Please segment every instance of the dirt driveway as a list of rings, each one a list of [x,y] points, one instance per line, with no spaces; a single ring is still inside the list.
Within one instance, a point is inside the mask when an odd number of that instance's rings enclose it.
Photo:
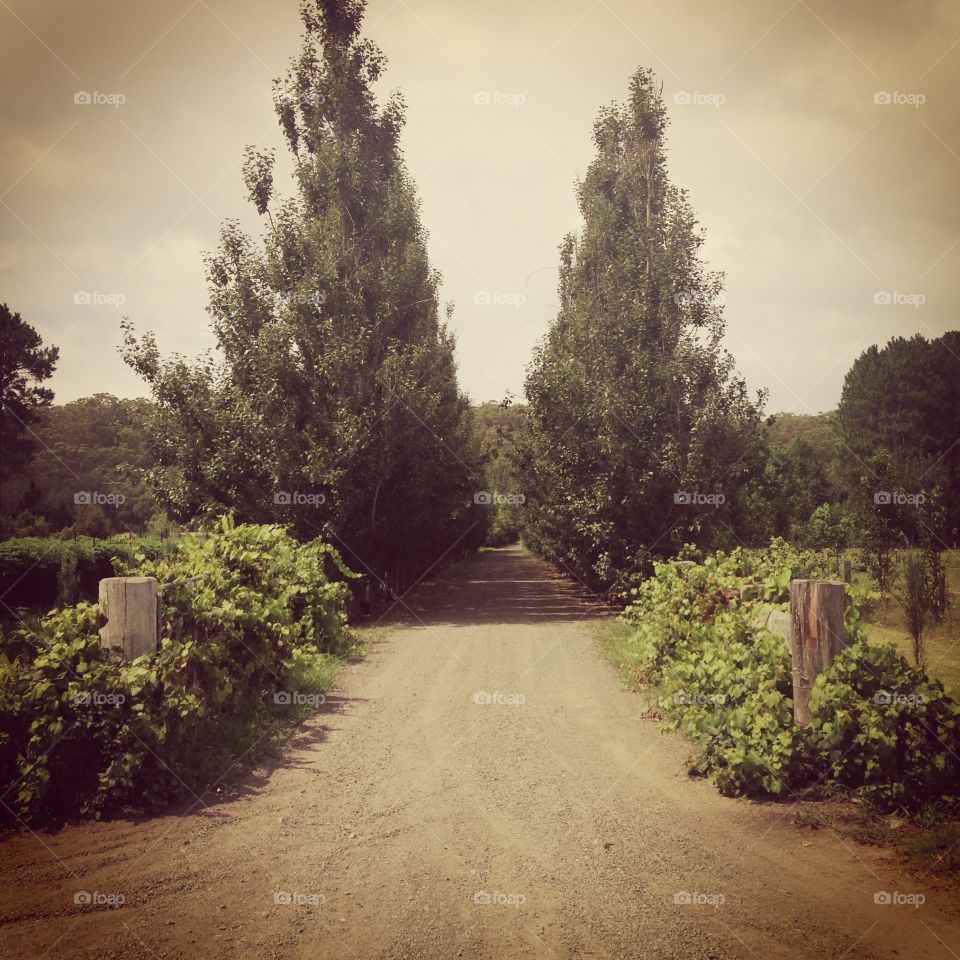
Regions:
[[[9,958],[438,958],[780,958],[955,958],[960,956],[960,909],[949,889],[912,875],[888,853],[849,845],[826,831],[799,830],[791,806],[728,800],[684,774],[685,747],[640,717],[641,698],[624,691],[593,645],[594,619],[606,614],[540,563],[512,548],[481,554],[449,582],[420,590],[399,622],[363,663],[349,667],[335,697],[306,726],[277,768],[256,771],[229,799],[212,795],[160,817],[85,825],[7,840],[1,847],[0,957]],[[77,907],[74,896],[82,890],[93,902]]]

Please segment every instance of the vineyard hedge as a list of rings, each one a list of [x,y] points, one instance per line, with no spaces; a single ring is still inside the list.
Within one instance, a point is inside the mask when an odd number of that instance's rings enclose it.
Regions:
[[[701,562],[657,563],[654,576],[635,589],[624,617],[631,628],[626,652],[633,674],[655,690],[656,704],[665,726],[685,732],[698,746],[690,771],[708,776],[727,795],[785,795],[803,788],[854,793],[882,808],[916,809],[927,803],[960,799],[960,706],[945,693],[941,684],[907,663],[892,647],[868,643],[859,622],[858,599],[847,587],[846,650],[814,684],[809,726],[793,724],[791,660],[783,639],[768,632],[763,625],[770,610],[789,608],[789,583],[792,578],[831,578],[832,572],[817,554],[796,550],[778,539],[765,551],[736,550],[707,557]],[[760,586],[746,593],[751,599],[741,598],[741,588],[748,583]]]
[[[0,541],[0,597],[6,609],[27,608],[37,611],[48,611],[57,604],[61,590],[61,573],[65,559],[75,559],[76,583],[71,601],[97,600],[99,579],[114,576],[115,562],[129,562],[137,553],[153,557],[161,555],[169,546],[169,542],[154,538],[104,540],[87,537],[64,539],[30,537]]]
[[[158,651],[126,663],[100,643],[98,607],[86,602],[49,614],[36,629],[20,628],[7,635],[0,661],[0,811],[9,821],[25,823],[99,812],[127,804],[152,807],[184,795],[201,799],[269,731],[301,704],[316,703],[319,692],[333,680],[335,657],[349,645],[345,611],[350,573],[332,546],[316,541],[300,545],[280,526],[237,525],[224,519],[212,534],[183,536],[170,554],[151,559],[142,553],[130,558],[126,572],[156,577],[163,583],[176,583],[164,593],[165,634]]]

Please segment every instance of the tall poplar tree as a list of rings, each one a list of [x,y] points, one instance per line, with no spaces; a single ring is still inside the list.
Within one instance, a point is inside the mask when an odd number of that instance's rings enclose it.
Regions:
[[[668,554],[689,540],[702,545],[733,543],[749,534],[751,482],[760,470],[760,398],[752,399],[720,342],[724,332],[721,277],[707,270],[699,256],[703,238],[686,195],[668,180],[665,153],[666,110],[652,71],[640,70],[631,78],[627,103],[602,108],[592,132],[597,153],[577,191],[584,225],[579,236],[567,235],[561,247],[559,313],[536,353],[525,380],[531,415],[524,469],[527,483],[526,542],[593,586],[618,589],[647,568],[651,557]]]
[[[264,221],[263,237],[254,241],[232,220],[223,225],[219,249],[207,258],[209,308],[219,350],[198,364],[160,357],[154,337],[126,332],[125,358],[149,383],[160,410],[152,431],[160,464],[152,475],[169,506],[181,517],[232,510],[244,520],[289,522],[300,534],[332,536],[351,564],[399,586],[443,556],[483,536],[471,495],[478,483],[466,400],[457,387],[453,339],[439,317],[439,275],[430,265],[414,187],[402,161],[399,143],[405,108],[398,93],[380,105],[371,88],[385,68],[382,52],[359,34],[365,5],[361,0],[305,0],[300,7],[305,30],[302,49],[273,91],[277,114],[295,168],[295,190],[285,199],[275,193],[273,153],[248,147],[243,172],[249,198]]]

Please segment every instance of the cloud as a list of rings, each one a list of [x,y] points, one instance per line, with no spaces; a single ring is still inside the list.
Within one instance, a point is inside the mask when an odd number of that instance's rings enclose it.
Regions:
[[[705,254],[727,276],[729,344],[752,387],[770,386],[772,409],[823,410],[837,403],[849,353],[897,333],[935,335],[954,325],[960,201],[955,188],[960,151],[952,81],[960,54],[960,9],[948,2],[785,2],[777,8],[740,0],[722,9],[687,3],[639,7],[624,0],[488,3],[481,8],[429,0],[372,0],[365,29],[390,59],[381,90],[401,89],[409,108],[402,146],[421,195],[432,260],[444,277],[443,298],[455,300],[461,382],[478,401],[519,392],[531,348],[556,313],[556,244],[579,225],[573,185],[591,161],[591,128],[600,105],[625,97],[628,77],[641,64],[659,70],[671,115],[669,159],[673,181],[687,188],[707,235]],[[107,388],[124,395],[144,392],[116,355],[115,309],[83,315],[78,327],[71,298],[77,289],[124,291],[127,311],[141,329],[156,328],[162,348],[190,353],[209,343],[200,250],[215,247],[220,220],[238,215],[252,232],[260,225],[244,200],[238,165],[246,143],[279,144],[269,84],[299,47],[295,0],[267,5],[249,0],[131,6],[122,0],[10,0],[23,23],[4,10],[0,49],[11,80],[0,91],[5,138],[0,148],[0,222],[0,271],[6,300],[63,349],[54,387],[61,401]],[[923,290],[923,309],[873,305],[875,289]],[[724,95],[720,107],[673,104],[677,90]],[[474,303],[477,290],[525,294],[523,306]],[[121,106],[75,105],[77,90],[124,95]],[[923,93],[923,106],[874,103],[877,91]],[[289,164],[280,164],[277,188],[289,193]]]

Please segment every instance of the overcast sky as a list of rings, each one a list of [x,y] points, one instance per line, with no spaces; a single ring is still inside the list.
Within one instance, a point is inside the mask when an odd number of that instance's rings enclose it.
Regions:
[[[957,326],[960,256],[960,5],[954,0],[760,0],[733,2],[602,0],[372,0],[364,29],[389,58],[383,91],[399,87],[409,105],[403,152],[421,195],[433,263],[444,276],[443,298],[454,301],[461,383],[477,402],[521,393],[525,364],[556,310],[557,244],[580,224],[573,187],[591,160],[590,127],[601,104],[625,97],[628,77],[641,64],[659,72],[670,114],[669,163],[672,181],[686,188],[707,234],[706,259],[726,274],[727,343],[752,388],[770,388],[770,411],[818,412],[836,405],[848,364],[867,346],[898,334],[934,336]],[[296,0],[0,0],[0,112],[0,296],[62,351],[52,385],[60,402],[103,391],[130,397],[146,392],[116,354],[121,316],[157,333],[162,350],[194,354],[210,344],[201,251],[215,247],[220,221],[235,216],[257,231],[256,218],[244,199],[239,166],[245,144],[280,145],[270,87],[300,45]],[[75,103],[81,91],[95,102]]]

